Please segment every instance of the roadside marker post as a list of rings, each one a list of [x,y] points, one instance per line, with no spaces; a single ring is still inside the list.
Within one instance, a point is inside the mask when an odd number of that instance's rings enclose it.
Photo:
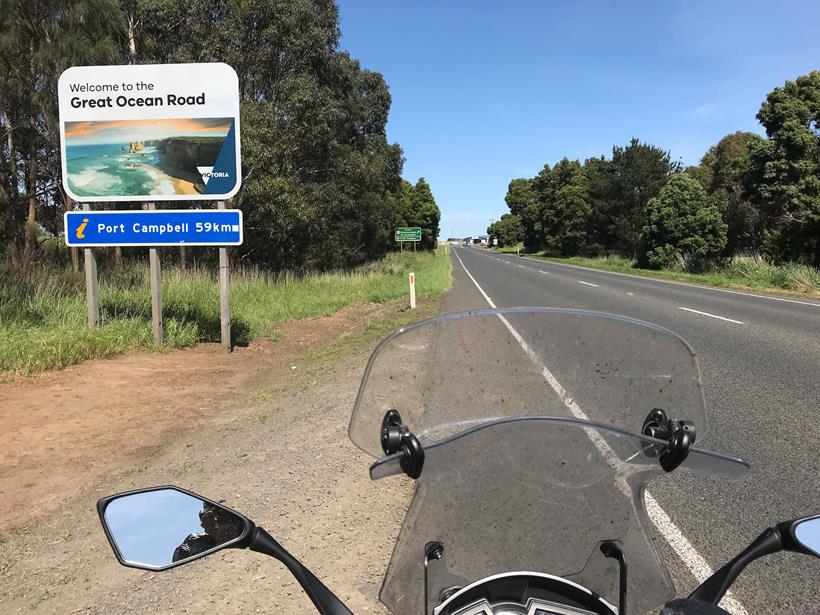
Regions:
[[[410,271],[409,276],[410,300],[410,308],[415,310],[416,306],[415,280],[414,273]]]

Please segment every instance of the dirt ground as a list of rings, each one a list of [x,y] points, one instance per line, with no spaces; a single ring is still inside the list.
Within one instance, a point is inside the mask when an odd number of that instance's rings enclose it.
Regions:
[[[255,553],[228,550],[171,572],[147,573],[118,566],[96,518],[95,500],[109,493],[158,484],[176,484],[225,503],[254,519],[304,562],[348,603],[354,612],[384,612],[377,600],[377,591],[412,489],[408,478],[371,482],[366,472],[371,459],[353,447],[345,432],[367,354],[378,340],[363,334],[368,323],[396,317],[398,305],[353,307],[326,318],[302,320],[283,327],[279,342],[259,341],[228,355],[211,345],[171,352],[130,354],[0,385],[3,446],[0,450],[0,613],[181,613],[316,612],[297,584],[278,562]],[[437,307],[425,306],[417,315],[431,314]]]

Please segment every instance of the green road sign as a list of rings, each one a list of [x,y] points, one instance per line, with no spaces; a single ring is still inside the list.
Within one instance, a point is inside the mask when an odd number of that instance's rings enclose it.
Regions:
[[[395,241],[421,241],[421,227],[398,227],[395,231]]]

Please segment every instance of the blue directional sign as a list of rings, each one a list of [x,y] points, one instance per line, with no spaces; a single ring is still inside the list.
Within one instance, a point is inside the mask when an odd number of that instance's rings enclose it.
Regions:
[[[198,246],[220,246],[241,245],[243,241],[243,221],[241,209],[215,209],[211,210],[84,211],[64,213],[65,237],[67,246],[86,247],[123,246],[146,246],[150,247],[183,245]]]

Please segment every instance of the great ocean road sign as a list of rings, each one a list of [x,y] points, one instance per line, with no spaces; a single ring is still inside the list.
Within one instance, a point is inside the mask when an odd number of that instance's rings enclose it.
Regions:
[[[421,241],[421,227],[397,227],[395,230],[395,241],[401,242],[404,241]]]
[[[58,85],[63,184],[68,195],[78,202],[154,201],[175,200],[225,200],[236,194],[241,184],[241,176],[238,78],[234,70],[225,63],[73,67],[62,73]]]
[[[241,210],[231,209],[210,210],[99,211],[65,212],[65,241],[68,246],[85,247],[120,246],[220,246],[241,245],[243,240],[243,222]]]

